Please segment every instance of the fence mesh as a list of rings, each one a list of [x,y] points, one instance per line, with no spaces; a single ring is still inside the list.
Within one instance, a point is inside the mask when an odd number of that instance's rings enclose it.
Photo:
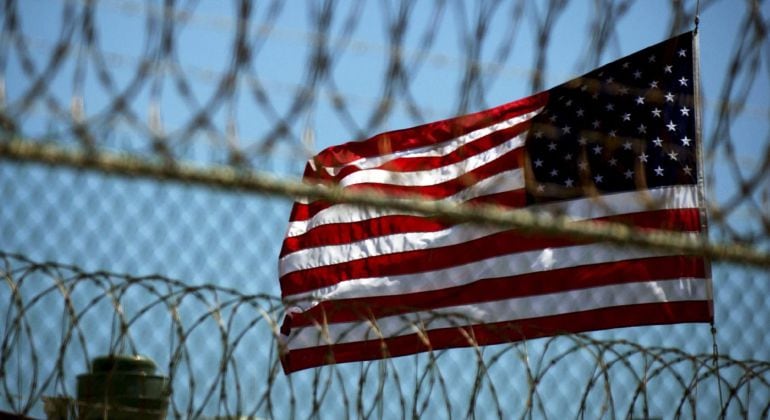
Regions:
[[[765,417],[770,409],[770,356],[767,254],[770,250],[770,12],[765,1],[596,1],[326,1],[312,2],[73,0],[4,1],[0,18],[0,256],[2,328],[0,410],[42,417],[47,398],[74,397],[76,376],[87,371],[91,358],[108,353],[141,353],[152,357],[173,385],[169,414],[176,417],[254,416],[259,417],[621,417]],[[709,325],[681,325],[631,328],[327,367],[284,376],[277,360],[277,325],[283,316],[275,266],[294,190],[291,183],[243,186],[243,181],[267,174],[279,180],[298,179],[305,160],[324,146],[490,107],[554,85],[601,64],[691,28],[699,7],[704,152],[711,243],[757,255],[757,262],[713,255],[717,356],[713,354]],[[115,170],[109,158],[133,159],[135,170]],[[230,176],[210,177],[212,169]]]

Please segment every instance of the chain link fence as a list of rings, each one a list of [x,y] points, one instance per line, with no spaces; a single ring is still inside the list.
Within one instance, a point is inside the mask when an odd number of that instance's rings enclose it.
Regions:
[[[1,289],[0,411],[43,417],[45,400],[76,395],[76,375],[86,372],[93,357],[113,353],[149,355],[173,384],[169,414],[176,417],[248,416],[269,418],[528,417],[766,417],[770,408],[770,355],[767,256],[770,251],[770,11],[766,2],[598,0],[510,1],[327,1],[311,2],[75,0],[5,0],[0,16],[0,270],[4,283]],[[311,193],[295,183],[307,158],[325,146],[500,104],[556,84],[610,60],[691,28],[699,6],[705,167],[712,245],[717,356],[708,325],[638,327],[477,348],[457,349],[373,362],[345,364],[283,375],[277,357],[282,313],[276,263],[293,196]]]

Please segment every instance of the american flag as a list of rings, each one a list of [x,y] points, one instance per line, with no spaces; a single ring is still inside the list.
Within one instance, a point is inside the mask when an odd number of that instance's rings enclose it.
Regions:
[[[279,260],[281,289],[287,313],[283,326],[282,362],[286,373],[332,363],[378,359],[446,348],[493,344],[559,334],[641,325],[713,321],[709,263],[701,257],[550,236],[530,236],[516,230],[449,222],[398,211],[320,201],[295,202]],[[333,183],[343,188],[399,194],[418,194],[429,200],[490,204],[565,215],[575,220],[608,221],[633,225],[641,229],[662,229],[694,235],[705,235],[704,205],[697,152],[699,142],[695,111],[694,34],[686,33],[606,65],[545,92],[481,112],[388,133],[326,149],[309,161],[304,174],[305,183]]]

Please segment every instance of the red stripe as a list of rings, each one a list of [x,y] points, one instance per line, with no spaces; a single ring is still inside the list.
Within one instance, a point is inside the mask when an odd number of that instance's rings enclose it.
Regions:
[[[286,238],[281,249],[280,257],[302,249],[341,244],[354,242],[370,238],[408,232],[434,232],[449,228],[451,224],[420,216],[394,215],[392,216],[385,216],[354,223],[338,223],[322,225],[314,228],[305,234]]]
[[[408,232],[434,232],[449,228],[455,224],[419,216],[399,215],[393,215],[369,219],[353,223],[337,223],[322,225],[314,228],[304,234],[286,238],[283,244],[280,257],[302,249],[330,245],[349,243],[370,238]],[[481,204],[494,204],[510,208],[520,208],[526,204],[526,192],[522,189],[478,197],[464,203],[468,205]]]
[[[498,256],[537,249],[551,248],[582,244],[590,242],[549,236],[538,237],[511,230],[450,246],[373,256],[337,264],[296,271],[282,275],[280,280],[283,297],[332,285],[347,280],[359,278],[392,276],[441,269]],[[629,224],[644,229],[662,229],[682,231],[699,231],[701,227],[699,221],[699,211],[695,209],[678,209],[629,214],[598,219],[596,221],[609,221]]]
[[[305,220],[309,218],[308,207],[307,205],[301,203],[295,202],[292,207],[290,214],[289,221],[301,220]],[[305,166],[303,177],[305,179],[313,178],[315,171],[313,167],[312,162],[308,162]],[[321,201],[314,201],[313,203],[320,207],[322,205],[326,206],[322,208],[325,208],[329,207],[332,204],[327,202]],[[310,182],[313,184],[321,184],[321,182]]]
[[[413,334],[381,340],[373,340],[292,350],[282,356],[282,365],[286,373],[329,364],[380,359],[390,357],[395,357],[433,350],[497,344],[562,334],[635,326],[712,321],[709,301],[684,301],[633,305],[603,308],[587,311],[545,317],[456,328],[446,328],[427,331],[424,335]],[[427,335],[429,345],[424,341]]]
[[[522,188],[522,189],[493,194],[484,195],[470,200],[465,203],[470,205],[477,204],[495,205],[512,209],[525,207],[527,201],[526,190]]]
[[[513,138],[529,129],[531,122],[527,121],[502,130],[497,131],[477,139],[458,148],[446,155],[440,156],[408,157],[395,158],[378,166],[366,169],[377,169],[395,172],[409,172],[426,170],[451,165],[462,161],[510,141]],[[359,166],[351,164],[342,168],[337,174],[331,175],[322,166],[313,172],[305,174],[305,179],[310,181],[319,180],[334,182],[338,182],[350,174],[363,170]]]
[[[347,190],[368,191],[391,195],[395,197],[404,196],[417,196],[429,199],[442,199],[458,193],[485,179],[505,171],[511,170],[522,166],[525,149],[517,148],[471,171],[465,172],[453,179],[437,184],[424,186],[416,185],[396,185],[376,183],[361,183],[343,187]],[[290,221],[300,221],[309,219],[322,210],[330,207],[330,203],[323,201],[316,201],[309,204],[295,203],[291,214]]]
[[[318,166],[325,166],[330,167],[341,166],[362,158],[373,157],[436,144],[468,133],[476,130],[535,110],[545,105],[548,99],[548,93],[544,92],[487,110],[476,113],[453,118],[405,129],[382,133],[363,141],[350,142],[342,145],[330,147],[319,153],[314,159]]]
[[[321,321],[328,323],[350,322],[414,312],[529,296],[553,293],[570,290],[618,284],[681,278],[705,278],[704,259],[690,256],[667,256],[623,261],[560,269],[501,278],[483,279],[461,286],[417,293],[327,301],[322,302],[305,312],[292,314],[291,327],[296,328],[313,325]]]

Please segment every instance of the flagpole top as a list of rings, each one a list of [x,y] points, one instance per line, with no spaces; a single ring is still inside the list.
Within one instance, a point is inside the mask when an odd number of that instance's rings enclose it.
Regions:
[[[696,9],[694,19],[694,33],[697,34],[700,20],[699,16],[700,6],[700,0],[697,0],[696,5]]]

